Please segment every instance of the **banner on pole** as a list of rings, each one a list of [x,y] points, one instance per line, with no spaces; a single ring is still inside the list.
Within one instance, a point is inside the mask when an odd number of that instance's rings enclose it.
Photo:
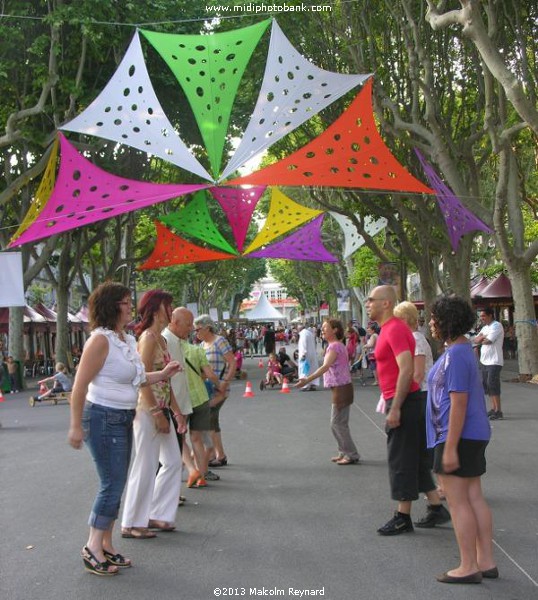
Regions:
[[[24,294],[22,259],[22,253],[18,252],[6,252],[0,254],[0,307],[6,307],[25,306],[26,302]]]

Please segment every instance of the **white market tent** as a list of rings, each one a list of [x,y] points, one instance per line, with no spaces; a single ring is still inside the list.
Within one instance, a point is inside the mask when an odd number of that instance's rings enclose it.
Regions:
[[[287,318],[279,311],[272,306],[268,300],[265,294],[261,293],[260,294],[259,300],[254,308],[246,313],[246,318],[250,321],[281,321]]]

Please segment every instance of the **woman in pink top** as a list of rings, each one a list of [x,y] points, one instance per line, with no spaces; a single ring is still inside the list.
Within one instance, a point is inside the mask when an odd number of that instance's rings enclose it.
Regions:
[[[350,406],[353,402],[353,388],[349,366],[347,349],[342,342],[344,338],[344,330],[341,321],[334,319],[328,319],[322,326],[322,335],[328,344],[322,366],[306,377],[300,378],[295,387],[303,387],[323,374],[324,378],[324,386],[332,390],[331,430],[338,444],[338,455],[330,459],[338,465],[345,465],[358,464],[360,456],[350,434],[349,425]]]

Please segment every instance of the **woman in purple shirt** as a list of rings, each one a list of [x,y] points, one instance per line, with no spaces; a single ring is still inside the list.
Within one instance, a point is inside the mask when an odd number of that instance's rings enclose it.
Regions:
[[[349,425],[350,406],[353,402],[353,386],[351,380],[347,350],[342,341],[344,337],[344,330],[341,321],[334,319],[329,319],[323,323],[321,330],[323,338],[328,344],[322,366],[306,377],[301,378],[294,387],[303,387],[323,374],[324,386],[332,390],[331,430],[338,444],[338,455],[330,459],[338,465],[345,465],[358,464],[360,456],[350,434]]]
[[[466,300],[458,297],[445,297],[436,301],[431,308],[430,326],[433,337],[445,343],[445,351],[431,369],[428,377],[427,434],[428,447],[434,448],[434,471],[438,476],[449,506],[460,555],[459,566],[438,576],[437,580],[444,583],[480,583],[483,578],[498,578],[498,571],[493,558],[492,535],[492,518],[490,509],[482,494],[480,477],[486,470],[485,450],[491,435],[485,399],[477,364],[470,342],[465,336],[475,322],[475,314]]]

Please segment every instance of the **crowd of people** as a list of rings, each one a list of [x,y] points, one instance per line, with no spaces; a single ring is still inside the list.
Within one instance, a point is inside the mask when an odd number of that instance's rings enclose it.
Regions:
[[[276,353],[270,327],[265,328],[264,341],[269,339],[266,384],[297,378],[296,389],[314,392],[322,379],[332,398],[330,426],[338,450],[331,460],[338,466],[358,465],[361,458],[350,431],[349,418],[354,396],[352,373],[358,357],[367,358],[379,388],[386,418],[388,465],[391,499],[396,502],[396,512],[377,532],[386,537],[414,531],[414,527],[431,528],[452,520],[460,553],[460,565],[436,577],[442,583],[479,583],[484,578],[499,577],[492,550],[492,516],[481,489],[481,478],[486,468],[485,452],[490,436],[489,419],[500,411],[498,354],[503,345],[498,326],[488,310],[481,311],[482,331],[471,343],[469,333],[476,317],[470,305],[462,298],[441,298],[431,307],[430,334],[443,348],[436,362],[413,303],[398,303],[392,286],[378,286],[365,303],[370,322],[366,330],[355,324],[327,318],[319,332],[324,351],[322,365],[318,365],[317,331],[301,325],[294,334],[298,345],[295,357],[288,356],[284,345]],[[187,486],[201,488],[220,477],[210,469],[228,464],[219,418],[237,368],[237,353],[245,349],[237,339],[250,339],[256,327],[223,336],[209,315],[194,316],[186,307],[172,307],[172,296],[161,290],[146,291],[139,304],[136,338],[125,331],[133,316],[129,289],[117,283],[105,282],[89,298],[91,335],[83,350],[72,391],[69,442],[77,450],[86,442],[101,482],[89,518],[89,536],[81,552],[85,569],[99,576],[113,576],[132,563],[114,546],[113,529],[118,516],[122,496],[126,488],[121,527],[121,537],[144,540],[175,529],[177,505],[182,503],[181,486],[183,468],[188,469]],[[411,508],[422,492],[428,497],[427,514],[412,525]],[[57,365],[56,374],[50,378],[57,385],[66,385],[63,365]],[[492,397],[492,411],[487,412],[484,390]],[[451,512],[442,504],[441,489]],[[474,348],[480,348],[480,368]]]

